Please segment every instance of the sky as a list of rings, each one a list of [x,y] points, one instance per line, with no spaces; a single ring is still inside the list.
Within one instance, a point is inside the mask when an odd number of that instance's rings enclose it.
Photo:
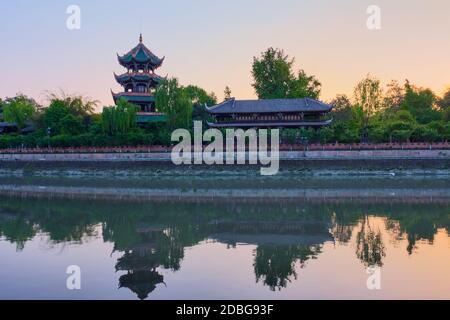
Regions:
[[[256,98],[252,87],[251,64],[254,56],[258,56],[269,47],[281,48],[296,60],[295,67],[317,77],[322,84],[321,100],[328,101],[338,94],[352,95],[356,83],[369,73],[378,78],[385,84],[394,78],[402,83],[406,79],[419,86],[428,87],[441,95],[450,84],[450,0],[270,0],[140,0],[73,0],[69,1],[45,0],[35,1],[18,0],[0,2],[0,67],[2,71],[0,86],[0,97],[13,96],[20,92],[44,103],[47,91],[56,92],[62,90],[69,94],[80,94],[100,101],[102,105],[112,105],[111,89],[117,92],[122,88],[114,81],[113,72],[120,74],[125,71],[117,62],[116,53],[124,54],[138,43],[139,33],[143,33],[144,42],[156,55],[166,57],[165,64],[156,72],[163,76],[177,77],[183,85],[194,84],[216,94],[221,101],[226,85],[231,88],[233,96],[239,99]],[[74,30],[67,29],[67,8],[71,5],[78,5],[81,11],[80,29]],[[368,14],[367,9],[371,4],[380,7],[380,29],[372,30],[367,27]]]

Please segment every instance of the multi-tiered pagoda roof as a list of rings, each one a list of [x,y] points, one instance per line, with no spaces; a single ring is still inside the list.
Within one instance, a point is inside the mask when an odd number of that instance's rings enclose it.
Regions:
[[[124,87],[134,82],[138,83],[139,82],[144,82],[149,83],[151,87],[155,87],[159,85],[162,79],[161,77],[155,74],[150,73],[136,72],[128,72],[120,75],[114,74],[116,81]]]
[[[139,40],[139,44],[127,53],[122,56],[118,55],[118,60],[121,65],[127,69],[131,69],[131,67],[136,68],[139,66],[143,69],[151,70],[153,71],[160,67],[164,61],[165,57],[161,58],[152,53],[152,51],[145,46],[142,41],[142,34]]]
[[[137,121],[141,122],[164,121],[165,116],[155,112],[155,101],[154,94],[156,89],[161,82],[162,77],[156,74],[155,70],[159,68],[164,61],[164,57],[160,58],[144,45],[141,34],[138,45],[122,56],[118,55],[119,64],[128,70],[120,75],[114,74],[116,81],[124,88],[123,92],[117,93],[111,92],[115,103],[122,97],[129,102],[137,105],[140,109],[137,115]]]

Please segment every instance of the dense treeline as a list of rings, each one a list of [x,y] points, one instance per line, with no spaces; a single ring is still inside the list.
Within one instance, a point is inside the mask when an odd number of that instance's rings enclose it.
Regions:
[[[173,129],[180,127],[189,127],[194,119],[206,119],[203,104],[213,105],[217,102],[215,96],[196,86],[181,87],[175,79],[170,79],[162,83],[157,93],[157,105],[158,111],[167,113],[169,117],[168,123],[154,123],[138,127],[134,119],[138,108],[124,100],[118,101],[117,106],[104,106],[101,114],[95,113],[96,102],[80,96],[73,96],[50,94],[48,101],[48,106],[41,106],[32,99],[21,94],[13,98],[8,98],[0,102],[0,121],[6,121],[15,126],[9,126],[8,131],[0,132],[0,148],[32,147],[70,147],[93,146],[128,146],[151,145],[170,145],[170,135]]]
[[[312,129],[296,129],[284,130],[282,134],[283,139],[292,143],[299,141],[329,143],[338,142],[345,143],[384,142],[429,142],[448,141],[450,134],[449,120],[450,116],[450,89],[440,98],[430,89],[416,87],[407,80],[403,85],[393,80],[384,88],[379,80],[370,75],[368,75],[356,85],[352,99],[344,95],[339,95],[331,102],[334,106],[334,110],[330,115],[333,119],[333,124],[329,127],[316,131]],[[255,57],[252,70],[254,81],[253,86],[260,99],[273,98],[300,98],[305,97],[320,98],[321,84],[314,76],[308,76],[303,69],[296,73],[293,69],[294,59],[292,59],[281,50],[270,48],[259,57]]]
[[[175,78],[163,80],[156,92],[156,105],[157,111],[166,113],[168,119],[167,123],[155,123],[144,126],[137,126],[134,120],[137,108],[121,99],[116,106],[104,107],[101,114],[95,113],[98,103],[80,96],[74,96],[49,94],[48,105],[41,106],[32,99],[20,94],[15,97],[0,100],[0,140],[0,148],[17,147],[49,147],[166,145],[170,145],[170,134],[174,128],[192,129],[192,120],[207,121],[208,115],[203,108],[203,104],[212,105],[217,103],[216,96],[196,86],[181,86]],[[450,116],[450,88],[441,98],[430,89],[416,87],[407,80],[403,84],[393,81],[384,87],[379,80],[369,74],[355,86],[353,97],[338,95],[331,102],[335,109],[329,114],[333,119],[333,125],[319,130],[307,129],[287,129],[282,131],[281,136],[284,143],[314,143],[417,142],[433,142],[448,141],[450,134],[449,120]],[[321,83],[313,76],[308,76],[304,70],[293,71],[294,59],[289,58],[282,50],[270,48],[259,57],[254,57],[252,72],[254,81],[253,86],[259,99],[310,97],[316,99],[320,99]],[[231,99],[231,89],[227,86],[225,90],[225,99]],[[5,122],[15,125],[9,127]]]

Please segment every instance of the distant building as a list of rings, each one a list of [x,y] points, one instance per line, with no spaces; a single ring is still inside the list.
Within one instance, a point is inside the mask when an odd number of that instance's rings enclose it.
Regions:
[[[237,100],[233,98],[212,107],[206,107],[206,111],[212,116],[213,120],[207,124],[213,128],[295,128],[306,127],[319,128],[330,124],[332,120],[326,119],[326,115],[332,110],[332,106],[310,98],[292,99],[247,100]]]
[[[157,87],[160,83],[162,78],[154,72],[162,65],[164,58],[159,58],[148,49],[143,43],[141,34],[139,40],[139,44],[127,53],[122,56],[118,55],[118,60],[120,65],[127,69],[126,73],[119,75],[114,74],[116,81],[124,88],[124,92],[118,93],[111,92],[115,103],[121,98],[125,99],[129,102],[137,105],[140,109],[137,115],[137,122],[141,123],[165,121],[166,117],[164,114],[155,112],[155,99],[154,94]]]

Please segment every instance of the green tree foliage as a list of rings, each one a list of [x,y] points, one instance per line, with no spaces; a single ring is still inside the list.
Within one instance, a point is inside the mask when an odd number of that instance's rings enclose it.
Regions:
[[[416,126],[416,122],[414,116],[407,110],[401,110],[396,112],[392,118],[386,123],[386,131],[390,142],[405,142],[409,141],[412,134]]]
[[[192,117],[193,120],[200,120],[204,122],[209,119],[209,115],[205,109],[205,105],[210,106],[217,104],[217,99],[214,93],[208,93],[203,89],[197,86],[190,85],[184,88],[184,89],[191,102],[193,106]]]
[[[128,102],[123,98],[118,101],[116,106],[104,107],[102,113],[101,121],[103,130],[104,133],[113,136],[119,134],[124,134],[129,133],[132,129],[136,127],[136,114],[138,107]]]
[[[76,116],[72,114],[68,114],[63,118],[61,120],[62,129],[61,132],[62,134],[71,135],[78,135],[82,133],[83,133],[84,129],[82,118],[80,116]]]
[[[314,99],[318,99],[320,95],[321,89],[321,83],[313,76],[308,76],[303,69],[298,72],[297,77],[294,77],[291,84],[291,89],[288,98],[298,98],[309,97]]]
[[[50,128],[51,135],[69,134],[74,135],[84,133],[89,127],[97,101],[92,101],[81,96],[69,96],[63,93],[59,95],[49,94],[48,96],[50,103],[48,107],[42,110],[42,126],[43,131],[47,132],[47,128]]]
[[[352,119],[353,113],[352,109],[353,107],[351,102],[349,98],[345,95],[337,95],[335,99],[331,101],[331,105],[333,106],[332,112],[332,116],[335,121],[348,121]]]
[[[37,104],[31,99],[23,95],[18,95],[18,96],[6,100],[3,104],[3,116],[4,120],[11,123],[15,123],[19,128],[24,128],[27,122],[31,120],[35,114],[37,110]]]
[[[163,80],[156,92],[156,108],[158,111],[166,114],[168,118],[168,124],[170,129],[183,128],[187,129],[191,127],[192,113],[193,107],[191,99],[189,95],[189,91],[179,85],[178,81],[175,77],[171,79]]]
[[[397,80],[391,80],[391,82],[387,85],[387,89],[384,96],[383,101],[383,109],[387,110],[392,109],[399,109],[402,104],[404,100],[405,96],[405,88],[400,85]]]
[[[377,79],[369,75],[358,83],[354,90],[354,96],[356,105],[361,107],[363,112],[362,135],[363,140],[366,140],[368,136],[369,122],[370,117],[381,110],[382,104],[382,97],[383,95],[380,81]]]
[[[330,128],[324,128],[319,131],[319,140],[322,142],[338,142],[349,143],[358,142],[360,139],[360,134],[362,119],[362,111],[361,107],[355,106],[353,105],[348,97],[344,95],[339,95],[330,103],[334,106],[331,115],[333,122]]]
[[[296,76],[293,70],[294,59],[289,58],[283,50],[270,48],[261,54],[261,58],[253,57],[252,73],[254,81],[253,86],[259,99],[292,98],[301,98],[305,97],[318,98],[321,90],[321,83],[313,76],[309,76],[301,69]]]
[[[441,119],[441,115],[438,110],[434,106],[437,101],[437,97],[430,89],[426,89],[418,88],[413,86],[407,81],[405,85],[405,97],[403,102],[402,107],[410,112],[416,119],[418,123],[423,124],[429,123],[429,122]]]
[[[46,128],[50,128],[51,133],[56,135],[62,132],[63,125],[62,121],[66,116],[70,115],[70,111],[68,107],[63,100],[56,99],[51,101],[50,105],[44,110],[43,115],[43,122]]]
[[[69,95],[63,92],[59,93],[60,94],[54,93],[47,93],[47,99],[52,102],[53,101],[62,101],[73,116],[80,116],[84,117],[93,114],[98,104],[98,101],[87,98],[80,95]]]
[[[437,103],[442,113],[442,117],[444,121],[448,123],[450,120],[450,87],[444,94],[442,98],[438,100],[438,102]]]

